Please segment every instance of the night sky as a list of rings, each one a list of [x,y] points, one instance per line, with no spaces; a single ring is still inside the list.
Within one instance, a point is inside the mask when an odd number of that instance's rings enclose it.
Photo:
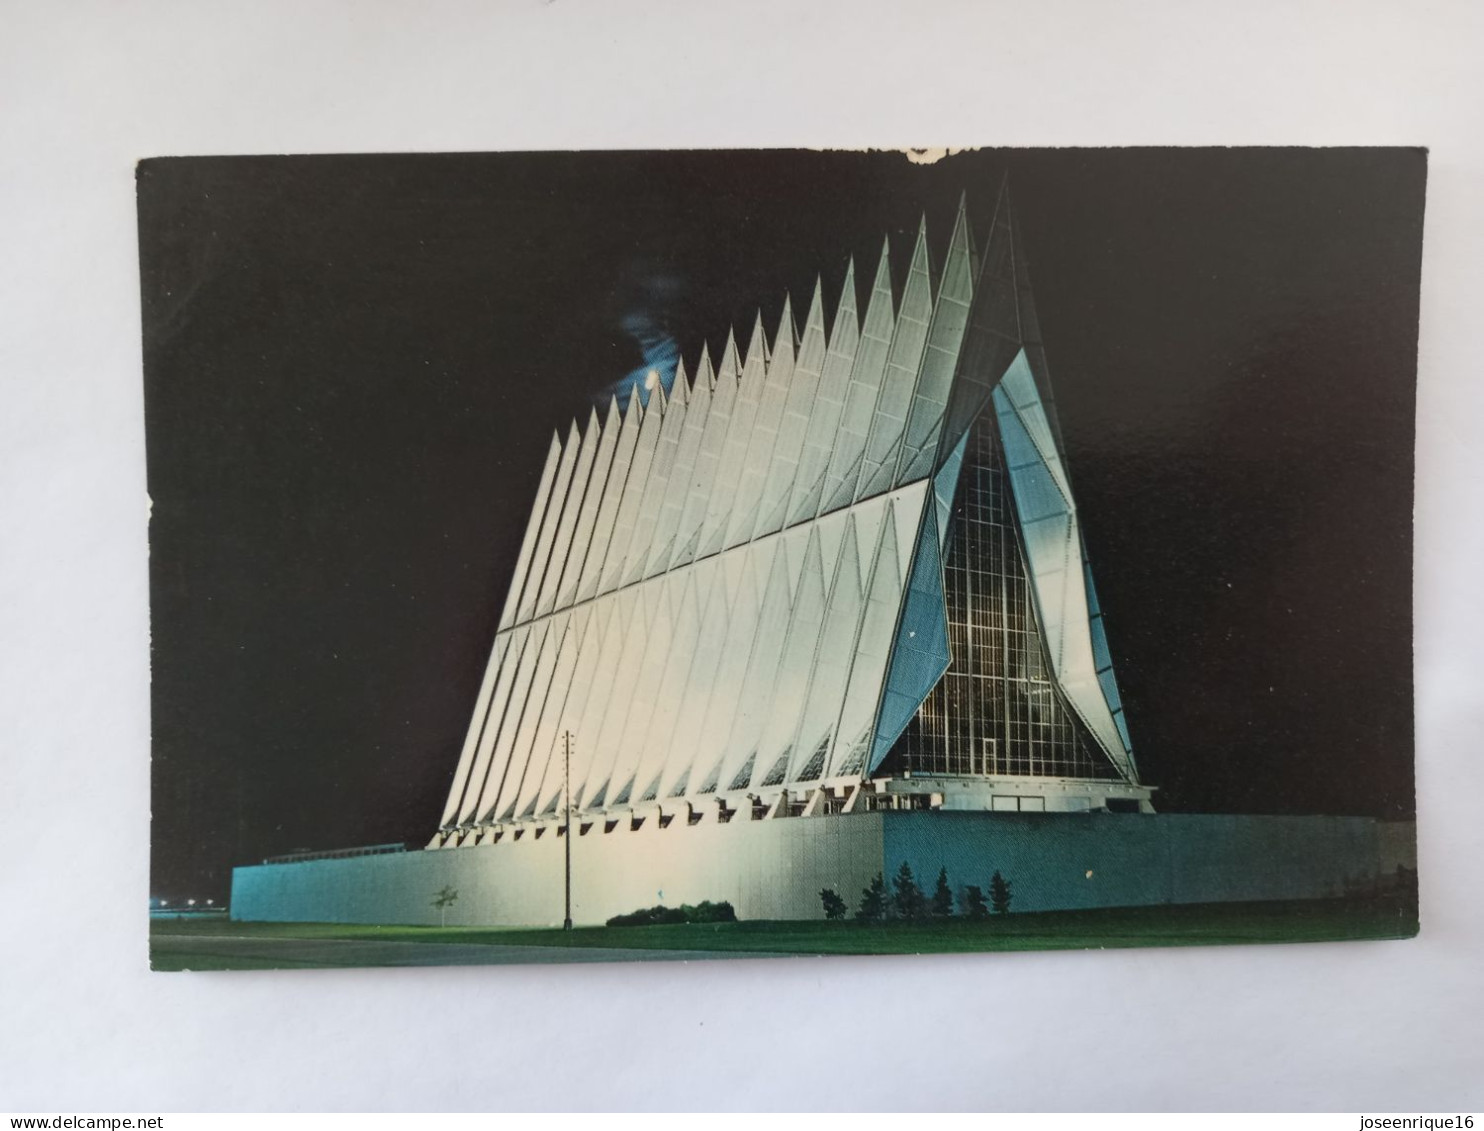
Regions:
[[[165,159],[140,166],[139,189],[151,546],[154,896],[225,898],[232,866],[297,849],[427,840],[438,821],[551,434],[673,338],[689,366],[735,322],[743,338],[760,303],[770,335],[789,290],[800,322],[818,272],[832,313],[850,255],[863,293],[889,234],[899,283],[923,211],[939,264],[961,190],[981,236],[1006,172],[1024,240],[1073,480],[1141,773],[1164,811],[1413,815],[1411,531],[1417,315],[1425,157],[1420,150],[988,150],[918,166],[895,154],[728,152]]]

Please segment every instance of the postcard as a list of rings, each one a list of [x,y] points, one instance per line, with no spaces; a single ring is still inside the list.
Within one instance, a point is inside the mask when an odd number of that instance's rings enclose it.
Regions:
[[[1426,152],[1401,148],[582,152],[147,159],[138,169],[152,616],[152,965],[162,970],[922,953],[1408,937],[1417,932],[1411,608],[1414,410]]]

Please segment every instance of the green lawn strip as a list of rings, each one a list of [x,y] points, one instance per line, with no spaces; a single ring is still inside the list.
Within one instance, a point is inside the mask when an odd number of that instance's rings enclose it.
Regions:
[[[784,922],[758,921],[718,924],[672,924],[627,928],[587,927],[568,932],[550,928],[475,928],[276,923],[198,923],[162,920],[152,924],[153,937],[229,936],[247,941],[270,938],[401,941],[432,944],[450,944],[811,954],[885,954],[1202,945],[1398,938],[1416,934],[1416,918],[1393,900],[1329,900],[1280,903],[1163,906],[1014,914],[977,922],[958,919],[878,926],[824,921]]]
[[[326,968],[348,965],[343,962],[323,962],[299,959],[278,959],[257,955],[241,955],[192,952],[188,950],[160,949],[151,947],[150,968],[156,972],[290,969],[305,968]]]

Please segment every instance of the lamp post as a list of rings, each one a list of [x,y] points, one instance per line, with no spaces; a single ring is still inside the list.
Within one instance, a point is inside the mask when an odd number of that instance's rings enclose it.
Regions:
[[[569,729],[563,733],[564,746],[564,771],[565,819],[565,896],[563,929],[570,932],[573,926],[571,904],[572,854],[572,799],[570,783],[571,733]]]

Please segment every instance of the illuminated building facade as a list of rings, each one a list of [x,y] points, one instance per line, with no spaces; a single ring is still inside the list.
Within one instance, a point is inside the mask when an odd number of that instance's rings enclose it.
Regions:
[[[818,283],[799,332],[789,302],[771,336],[758,316],[744,352],[730,336],[716,363],[702,350],[693,379],[681,368],[667,396],[663,382],[554,438],[440,828],[429,848],[476,847],[566,822],[569,735],[571,807],[583,825],[753,820],[884,809],[1148,810],[1150,790],[1139,782],[1057,425],[1021,246],[1003,193],[986,240],[977,246],[961,204],[942,266],[932,264],[923,223],[897,295],[885,246],[861,311],[852,264],[829,325]]]

